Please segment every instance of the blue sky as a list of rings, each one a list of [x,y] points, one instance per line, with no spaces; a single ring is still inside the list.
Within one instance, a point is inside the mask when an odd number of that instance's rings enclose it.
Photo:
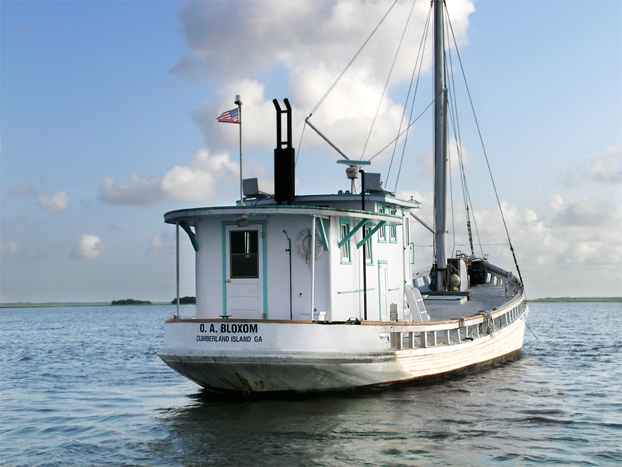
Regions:
[[[220,112],[233,108],[234,94],[241,94],[244,102],[244,177],[272,178],[272,152],[275,138],[272,99],[289,97],[295,110],[294,142],[298,147],[303,120],[388,8],[391,2],[298,0],[265,2],[5,1],[0,5],[1,23],[1,301],[106,301],[129,297],[154,301],[171,300],[175,293],[174,228],[163,223],[162,213],[184,207],[233,203],[238,192],[237,126],[215,123]],[[622,294],[622,4],[618,0],[573,1],[447,1],[478,118],[529,296],[606,296]],[[365,53],[312,119],[353,157],[361,154],[395,48],[386,53],[380,46],[396,42],[412,2],[400,1]],[[511,267],[509,252],[495,244],[500,229],[474,125],[464,118],[462,145],[467,156],[467,176],[485,252],[497,263]],[[307,129],[297,167],[298,193],[331,192],[350,187],[335,154]],[[397,193],[424,201],[421,216],[429,220],[432,184],[429,175],[432,144],[428,112],[411,134]],[[397,67],[366,154],[390,140],[410,71],[407,65]],[[182,295],[194,295],[192,247],[184,240],[182,262]],[[418,1],[415,8],[415,30],[419,32],[430,2]],[[389,159],[383,154],[373,161],[372,169],[386,175]],[[423,232],[418,240],[418,256],[425,259],[429,240]],[[430,90],[422,91],[415,108],[422,110],[433,96]],[[413,55],[420,36],[413,32],[403,48]],[[467,118],[470,111],[462,97],[460,110]],[[424,74],[421,86],[429,84],[429,74]],[[387,184],[394,190],[395,171]],[[429,53],[424,68],[429,71]]]

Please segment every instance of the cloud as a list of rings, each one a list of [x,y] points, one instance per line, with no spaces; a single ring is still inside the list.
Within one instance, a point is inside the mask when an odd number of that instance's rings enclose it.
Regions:
[[[175,250],[176,246],[175,243],[175,239],[170,236],[163,233],[159,232],[154,234],[151,238],[150,243],[149,250],[154,252],[164,250]]]
[[[235,95],[240,95],[243,101],[242,110],[243,140],[244,148],[261,147],[275,147],[275,109],[273,103],[265,97],[265,85],[255,80],[242,79],[228,83],[218,91],[213,101],[203,101],[201,110],[191,113],[193,120],[200,128],[204,135],[206,146],[222,152],[226,148],[238,147],[239,141],[239,126],[237,125],[217,122],[216,118],[224,111],[235,107],[233,102]]]
[[[91,234],[83,234],[75,243],[71,253],[71,257],[81,259],[91,260],[95,259],[106,249],[106,245],[102,241],[99,236]]]
[[[24,183],[26,184],[18,185],[10,187],[7,193],[7,196],[12,197],[35,197],[37,194],[33,187],[29,183]]]
[[[163,229],[152,235],[149,246],[146,253],[149,257],[171,258],[170,253],[176,251],[176,238],[174,229]],[[185,242],[180,242],[180,248],[185,249]]]
[[[200,79],[203,69],[202,63],[194,58],[187,55],[182,55],[179,59],[178,63],[173,67],[169,71],[172,75],[181,78],[189,79],[193,80],[196,79]]]
[[[164,228],[153,234],[150,239],[149,246],[146,251],[146,255],[149,257],[165,261],[169,261],[175,256],[176,246],[176,234],[175,229],[168,226],[168,228]],[[180,242],[179,246],[181,255],[192,258],[194,254],[194,251],[185,233],[180,228]]]
[[[229,158],[227,151],[237,150],[240,126],[218,123],[215,118],[224,111],[234,108],[234,96],[241,94],[244,150],[275,148],[275,110],[272,100],[274,90],[268,91],[265,83],[279,83],[279,89],[286,88],[293,108],[294,140],[303,132],[304,120],[387,11],[388,4],[371,0],[340,0],[329,2],[299,0],[295,2],[185,2],[177,12],[180,28],[189,49],[168,72],[177,78],[198,79],[218,86],[216,93],[190,114],[204,135],[205,147],[185,164],[173,167],[161,176],[133,175],[128,183],[119,184],[114,176],[105,177],[99,187],[99,198],[106,203],[147,205],[171,199],[202,202],[215,200],[225,187],[235,185],[240,167]],[[335,90],[314,115],[314,124],[353,158],[370,157],[394,138],[403,113],[403,105],[390,98],[392,88],[410,81],[415,59],[409,51],[417,49],[429,10],[429,4],[417,1],[409,24],[416,30],[406,34],[384,100],[379,104],[396,50],[387,53],[386,44],[399,44],[412,4],[398,3]],[[469,15],[475,10],[470,0],[449,1],[453,27],[459,42],[465,43]],[[326,142],[309,129],[305,134],[304,149],[319,148],[332,152]],[[426,54],[423,67],[425,73],[430,71],[432,54]],[[386,151],[375,159],[376,163],[386,162],[392,152]],[[231,24],[236,24],[235,35],[231,33]]]
[[[574,296],[594,296],[593,290],[608,291],[610,295],[620,295],[622,280],[622,239],[619,234],[622,229],[622,202],[617,199],[572,196],[567,198],[557,194],[536,208],[521,208],[502,201],[503,212],[523,276],[528,288],[535,296],[568,295],[568,285],[573,284]],[[471,217],[473,237],[476,255],[488,254],[492,263],[512,270],[514,263],[498,209],[476,209]],[[423,266],[432,260],[432,235],[412,220],[411,229],[418,265]],[[457,229],[455,240],[451,233],[447,237],[448,247],[470,254],[464,210],[457,209],[453,215]],[[429,225],[433,226],[433,193],[405,192],[398,193],[398,197],[409,200],[411,196],[424,204],[415,213]]]
[[[133,174],[130,183],[118,186],[113,176],[104,177],[99,187],[99,197],[103,202],[115,204],[138,205],[153,204],[167,200],[204,201],[212,201],[218,197],[221,185],[235,182],[239,173],[239,164],[231,161],[227,153],[210,155],[207,149],[202,148],[185,165],[172,167],[161,177],[144,177]]]
[[[100,199],[107,203],[140,205],[153,204],[162,201],[166,198],[161,186],[161,178],[148,178],[133,174],[131,177],[131,182],[125,185],[117,186],[115,177],[109,176],[105,177],[99,185]]]
[[[615,206],[609,201],[597,198],[589,198],[578,196],[563,198],[559,195],[553,195],[549,204],[552,210],[549,217],[551,225],[563,227],[578,227],[601,228],[620,216],[620,206]]]
[[[71,196],[62,190],[61,192],[54,192],[50,195],[39,195],[38,198],[39,202],[39,206],[44,209],[54,212],[60,212],[68,210],[68,204],[71,198]]]
[[[178,12],[180,28],[194,57],[183,55],[171,72],[178,76],[187,76],[193,79],[198,75],[222,87],[214,100],[203,103],[202,110],[194,113],[194,119],[204,132],[207,147],[227,148],[236,141],[237,133],[216,124],[215,117],[231,107],[234,94],[243,95],[244,147],[274,147],[274,109],[260,80],[247,80],[248,76],[275,74],[286,80],[287,91],[294,110],[294,132],[300,135],[304,120],[387,11],[388,4],[369,0],[342,0],[330,2],[300,0],[295,2],[185,2]],[[397,4],[356,61],[315,115],[314,123],[352,158],[370,157],[393,139],[402,115],[403,106],[386,96],[379,108],[379,103],[396,50],[387,53],[386,44],[398,44],[412,4],[407,2]],[[406,35],[393,71],[389,90],[410,80],[415,58],[409,51],[417,50],[430,5],[419,1],[412,12],[411,24],[416,29]],[[449,6],[454,31],[460,43],[465,43],[469,15],[475,10],[471,1],[453,0]],[[328,148],[327,144],[310,130],[304,146]],[[429,72],[433,55],[427,54],[424,59],[423,72]],[[369,145],[364,146],[378,110]],[[230,24],[236,24],[236,34],[230,34]],[[388,153],[379,156],[378,162],[388,157]]]
[[[314,69],[321,65],[339,73],[389,9],[386,3],[368,0],[344,0],[325,2],[310,0],[290,2],[185,2],[178,12],[178,20],[187,45],[196,56],[200,57],[209,79],[216,80],[220,76],[235,79],[284,65],[291,69],[311,63]],[[402,2],[395,6],[368,46],[369,51],[365,66],[380,80],[385,78],[383,70],[388,70],[393,58],[386,50],[386,43],[398,43],[411,9],[411,2]],[[465,0],[448,1],[453,28],[458,39],[464,43],[469,14],[475,10],[472,2]],[[411,20],[418,30],[422,31],[430,4],[417,1]],[[417,50],[420,34],[412,33],[405,36],[403,49]],[[396,70],[399,79],[408,79],[410,75],[410,64]],[[236,24],[236,33],[231,35],[231,24]],[[179,63],[188,62],[182,55]]]
[[[14,255],[21,258],[34,259],[42,259],[47,258],[49,254],[58,249],[63,245],[63,241],[50,241],[39,244],[38,245],[24,244],[14,241],[8,242],[0,242],[0,253],[3,255]]]
[[[3,254],[13,254],[17,253],[20,247],[19,243],[14,241],[7,242],[9,243],[0,242],[0,253]]]
[[[589,170],[586,175],[586,178],[593,181],[618,184],[622,183],[622,148],[611,145],[602,153],[596,153],[592,155]]]

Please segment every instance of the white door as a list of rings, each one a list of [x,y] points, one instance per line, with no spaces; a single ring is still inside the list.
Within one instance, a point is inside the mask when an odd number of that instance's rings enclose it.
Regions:
[[[390,317],[389,316],[388,295],[387,297],[388,287],[388,264],[384,261],[379,261],[378,267],[379,309],[379,319],[382,321],[388,321]]]
[[[263,270],[262,225],[252,225],[244,227],[226,226],[226,269],[225,273],[226,289],[226,308],[227,316],[236,319],[257,319],[263,316]]]

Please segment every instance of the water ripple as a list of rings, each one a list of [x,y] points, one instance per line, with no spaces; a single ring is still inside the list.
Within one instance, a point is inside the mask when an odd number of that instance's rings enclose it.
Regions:
[[[92,307],[0,310],[2,337],[0,344],[0,466],[172,466],[289,465],[312,466],[478,466],[555,464],[567,466],[618,466],[622,461],[620,411],[622,407],[622,347],[618,330],[622,328],[621,304],[533,304],[529,324],[540,340],[527,334],[524,352],[519,359],[490,369],[434,384],[396,387],[388,390],[302,396],[269,396],[256,400],[209,394],[170,370],[155,355],[163,341],[163,321],[173,313],[174,307]],[[598,316],[609,325],[602,329],[583,327],[585,313]],[[192,306],[183,310],[191,316]]]

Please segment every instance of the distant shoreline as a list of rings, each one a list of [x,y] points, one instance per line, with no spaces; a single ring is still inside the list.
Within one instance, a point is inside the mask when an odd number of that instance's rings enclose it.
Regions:
[[[34,303],[23,302],[19,303],[0,303],[0,309],[11,308],[24,308],[69,307],[92,307],[99,306],[103,307],[116,306],[176,306],[168,302],[154,302],[149,305],[136,304],[124,305],[113,305],[109,302],[66,302]],[[547,298],[529,299],[525,301],[532,303],[553,302],[585,303],[594,302],[622,302],[622,297],[606,297],[600,298],[596,297],[580,298],[573,298],[563,297],[561,298]],[[180,305],[184,305],[182,302]]]
[[[172,306],[169,302],[153,302],[149,305],[140,304],[132,305],[113,305],[109,302],[105,302],[99,303],[95,302],[86,302],[82,303],[78,302],[56,303],[4,303],[0,304],[0,309],[7,308],[44,308],[48,307],[52,308],[57,307],[94,307],[98,306],[102,307],[121,306],[125,307],[130,306],[142,307],[147,306],[161,306],[165,305]]]
[[[622,302],[622,298],[618,297],[612,297],[608,298],[555,298],[533,299],[527,299],[526,302]]]

